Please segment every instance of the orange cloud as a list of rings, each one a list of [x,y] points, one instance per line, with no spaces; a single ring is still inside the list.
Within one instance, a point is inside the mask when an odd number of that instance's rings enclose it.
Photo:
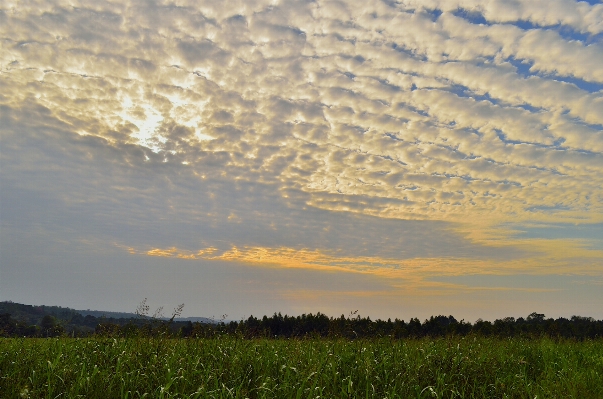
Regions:
[[[163,257],[174,257],[184,259],[197,259],[206,258],[213,253],[217,251],[217,249],[212,247],[207,248],[194,253],[188,251],[184,251],[174,247],[171,248],[167,249],[154,248],[146,252],[146,255],[152,256]],[[139,253],[132,249],[131,253]]]
[[[181,259],[238,262],[260,267],[309,269],[327,272],[343,272],[367,274],[393,280],[413,281],[416,286],[424,285],[427,278],[434,276],[452,276],[482,274],[500,275],[529,274],[543,275],[550,274],[567,274],[600,275],[603,258],[603,251],[588,249],[579,241],[559,240],[539,240],[510,241],[506,245],[525,249],[529,256],[511,260],[460,258],[422,258],[400,259],[362,256],[356,257],[341,255],[317,249],[313,250],[307,249],[256,247],[249,246],[241,247],[234,246],[227,250],[220,250],[214,247],[210,247],[194,252],[173,247],[165,249],[155,248],[145,251],[139,251],[129,248],[129,252],[151,256],[180,258]]]

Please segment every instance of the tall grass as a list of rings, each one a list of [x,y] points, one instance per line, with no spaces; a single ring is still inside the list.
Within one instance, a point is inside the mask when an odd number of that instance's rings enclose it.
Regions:
[[[401,341],[381,340],[274,340],[264,339],[246,340],[233,337],[222,337],[213,339],[65,339],[0,339],[0,397],[5,398],[251,398],[563,398],[603,398],[603,341],[569,341],[474,338],[450,338]]]

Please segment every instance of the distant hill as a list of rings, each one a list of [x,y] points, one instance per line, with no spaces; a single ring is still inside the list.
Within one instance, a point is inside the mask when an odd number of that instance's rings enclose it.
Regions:
[[[56,317],[58,319],[68,321],[72,320],[75,316],[80,315],[83,317],[92,316],[96,318],[113,319],[136,319],[141,317],[134,313],[93,310],[79,310],[66,307],[42,305],[29,305],[17,303],[10,301],[2,301],[0,304],[0,314],[9,313],[14,319],[21,320],[29,324],[39,325],[44,316],[49,315]],[[174,321],[181,322],[185,322],[189,321],[210,324],[217,323],[213,319],[202,317],[188,317],[184,318],[175,318]],[[161,320],[169,320],[169,317],[162,317]]]
[[[120,312],[105,311],[93,310],[88,309],[86,310],[73,310],[80,314],[85,317],[85,316],[90,315],[98,318],[102,317],[109,318],[121,319],[125,318],[126,319],[140,317],[134,313]]]
[[[73,309],[57,306],[35,305],[29,305],[17,303],[10,301],[2,301],[0,304],[0,314],[8,313],[15,319],[26,322],[28,324],[33,324],[38,325],[44,316],[50,315],[62,320],[71,320],[78,312]]]
[[[91,315],[98,318],[103,317],[107,318],[122,319],[138,318],[140,316],[134,313],[118,312],[91,310],[75,310],[75,312],[79,313],[83,316]],[[174,321],[183,322],[192,321],[190,322],[209,323],[217,323],[213,319],[202,317],[178,317],[174,319]],[[165,320],[169,320],[169,317],[161,317],[158,319]]]

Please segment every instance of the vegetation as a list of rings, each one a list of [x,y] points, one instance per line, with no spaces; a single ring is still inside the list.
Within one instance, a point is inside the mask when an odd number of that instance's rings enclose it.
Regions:
[[[363,338],[412,338],[462,336],[529,337],[536,338],[544,336],[557,338],[595,339],[603,336],[603,321],[577,316],[570,318],[546,319],[544,314],[532,313],[525,319],[504,318],[493,322],[479,320],[473,324],[463,321],[458,321],[452,316],[433,316],[421,323],[416,317],[406,322],[402,320],[373,320],[352,314],[348,317],[330,318],[320,313],[291,317],[275,314],[271,317],[264,316],[261,320],[251,316],[246,320],[215,327],[229,333],[240,333],[248,337],[279,337],[288,338],[314,336],[338,338],[343,337],[352,339]],[[202,337],[203,329],[197,333],[194,328],[189,335]],[[188,333],[184,330],[180,333]]]
[[[157,336],[209,338],[219,335],[235,335],[247,338],[291,338],[320,337],[357,339],[362,338],[410,338],[455,336],[514,337],[528,337],[537,338],[545,336],[555,338],[595,339],[603,336],[603,321],[587,317],[574,316],[570,318],[547,319],[544,314],[532,313],[525,318],[516,319],[509,317],[492,322],[480,320],[472,324],[463,320],[458,321],[452,316],[436,316],[422,321],[414,317],[407,322],[403,320],[373,320],[361,317],[354,311],[346,317],[332,318],[320,313],[291,316],[276,314],[259,319],[251,316],[245,320],[225,322],[203,322],[177,321],[183,305],[175,309],[171,319],[161,317],[161,308],[152,316],[148,316],[148,307],[144,300],[136,311],[137,317],[123,318],[96,317],[89,314],[84,317],[73,309],[54,307],[37,307],[0,301],[0,337],[57,337],[61,336],[80,337],[100,336],[109,337],[148,337]]]
[[[361,398],[603,398],[603,322],[591,318],[547,319],[542,314],[532,313],[526,318],[497,320],[493,323],[479,320],[473,324],[443,316],[432,317],[421,323],[418,319],[386,321],[360,317],[353,311],[348,317],[330,318],[320,313],[291,317],[278,314],[232,322],[204,323],[176,320],[183,307],[177,307],[170,319],[147,315],[148,307],[143,300],[134,318],[110,318],[81,315],[71,309],[0,303],[0,338],[0,370],[0,397],[23,398],[85,397],[90,398]]]
[[[370,340],[322,339],[241,339],[230,335],[211,339],[134,338],[36,339],[8,338],[0,340],[0,393],[6,398],[54,398],[58,397],[115,398],[304,398],[603,398],[603,340],[586,341],[539,339],[504,339],[480,337],[465,337],[409,340],[375,339]]]

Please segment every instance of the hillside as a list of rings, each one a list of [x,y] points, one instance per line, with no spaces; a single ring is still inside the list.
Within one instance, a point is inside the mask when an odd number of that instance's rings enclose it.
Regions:
[[[39,325],[44,316],[50,315],[60,320],[68,321],[79,315],[83,317],[90,316],[99,319],[137,319],[141,317],[135,313],[107,311],[101,310],[81,310],[58,306],[38,305],[29,305],[17,303],[10,301],[2,301],[0,304],[0,314],[9,313],[13,319],[19,320],[29,324]],[[185,322],[214,323],[215,321],[209,318],[203,317],[178,317],[173,320],[179,322]],[[169,320],[169,317],[160,317],[161,320]]]

